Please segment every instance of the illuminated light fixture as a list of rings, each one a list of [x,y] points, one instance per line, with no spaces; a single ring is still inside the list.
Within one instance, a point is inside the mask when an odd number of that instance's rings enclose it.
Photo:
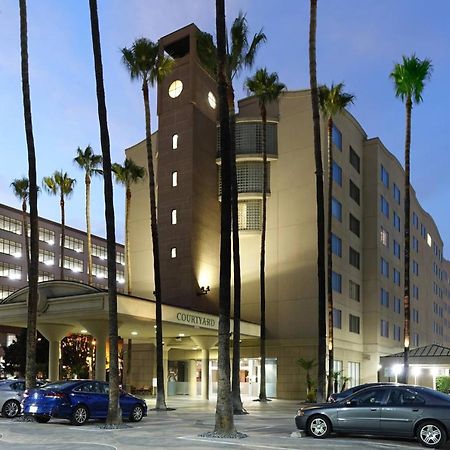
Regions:
[[[431,374],[435,377],[439,375],[440,369],[436,367],[434,367],[430,369]]]
[[[177,336],[181,337],[185,337],[185,334],[183,333],[179,333],[179,335]]]
[[[83,251],[79,248],[78,248],[76,249],[75,250],[76,253],[80,253]]]
[[[392,369],[393,369],[393,374],[397,376],[403,372],[403,365],[401,364],[396,364],[398,365],[394,365]]]
[[[97,273],[99,274],[96,274],[96,277],[100,279],[104,279],[105,277],[105,275],[101,273]]]
[[[157,325],[154,325],[155,330],[157,327]]]
[[[81,268],[75,267],[71,269],[73,271],[71,272],[79,273],[83,270],[79,269]]]
[[[200,292],[197,293],[198,296],[203,295],[209,294],[207,293],[210,292],[210,286],[205,286],[207,287],[201,286],[200,288]]]
[[[85,329],[82,329],[80,332],[83,334],[87,334],[89,332]]]
[[[104,260],[106,260],[106,257],[102,255],[103,256],[99,256],[99,259]]]
[[[48,244],[51,246],[55,245],[54,244],[54,240],[48,240],[47,243]]]
[[[417,367],[412,367],[412,374],[416,377],[420,375],[422,370],[421,367],[419,367],[415,366]]]
[[[22,255],[23,254],[19,251],[12,254],[12,256],[14,256],[16,258],[20,258]]]
[[[124,278],[118,278],[117,281],[119,284],[124,284],[125,280]]]
[[[7,277],[12,280],[17,280],[21,279],[21,275],[17,274],[11,274]]]
[[[54,264],[54,260],[46,260],[45,262],[44,260],[44,265],[49,266],[53,266]]]
[[[137,331],[131,331],[131,335],[135,336],[139,334],[138,333]]]

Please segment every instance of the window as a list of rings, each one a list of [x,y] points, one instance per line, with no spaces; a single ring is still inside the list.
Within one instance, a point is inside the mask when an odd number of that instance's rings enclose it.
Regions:
[[[380,262],[380,270],[381,274],[388,278],[389,278],[389,264],[385,259],[381,257]]]
[[[359,237],[360,235],[360,221],[350,213],[349,216],[349,228],[355,235]]]
[[[355,169],[359,174],[360,172],[360,158],[356,152],[355,152],[351,146],[349,148],[349,159],[350,163]]]
[[[412,263],[412,267],[413,273],[417,276],[419,276],[419,265],[414,259]]]
[[[380,335],[387,338],[389,337],[389,322],[385,320],[381,319],[380,324]]]
[[[382,214],[389,218],[389,204],[387,200],[385,199],[383,195],[380,195],[380,210]]]
[[[238,224],[239,230],[261,230],[262,220],[262,200],[246,200],[244,201],[238,201]]]
[[[53,245],[55,241],[55,235],[54,231],[41,227],[39,227],[39,240],[48,243],[49,245]]]
[[[106,247],[101,246],[96,244],[93,244],[92,247],[92,256],[98,257],[99,258],[103,260],[106,260],[107,258],[107,251]]]
[[[174,150],[178,148],[178,141],[179,137],[178,134],[174,134],[172,137],[172,149],[174,149]]]
[[[175,171],[173,172],[172,173],[172,187],[176,187],[178,183],[178,173],[179,172]]]
[[[419,226],[419,220],[417,215],[414,211],[412,214],[412,219],[413,227],[414,225],[417,230]]]
[[[399,243],[394,239],[393,244],[393,252],[395,256],[399,259],[400,259],[401,249],[401,247]]]
[[[353,180],[349,180],[349,194],[352,199],[359,205],[360,203],[360,189],[351,181]]]
[[[416,252],[417,254],[419,251],[419,243],[418,239],[413,236],[412,239],[412,247]]]
[[[401,272],[394,268],[393,271],[393,280],[396,285],[400,286],[401,278],[400,273]]]
[[[356,362],[348,362],[348,371],[347,375],[349,378],[349,387],[352,387],[360,384],[360,363]]]
[[[83,247],[84,245],[83,240],[76,238],[72,236],[65,236],[64,245],[65,248],[73,250],[78,253],[82,253],[83,251]]]
[[[427,243],[430,248],[432,245],[432,238],[430,234],[428,232],[427,235]]]
[[[171,212],[171,222],[173,225],[177,224],[177,210],[175,209],[174,208]]]
[[[69,256],[65,256],[64,259],[64,268],[69,269],[76,273],[84,272],[83,271],[83,261]],[[60,263],[61,265],[61,260]]]
[[[11,286],[4,285],[0,285],[0,300],[2,300],[9,296],[9,295],[15,291],[16,290],[10,287]]]
[[[350,314],[349,315],[349,331],[353,333],[360,334],[360,318],[361,317]]]
[[[54,260],[55,256],[54,252],[43,249],[39,249],[38,261],[48,266],[53,266],[54,264]]]
[[[336,218],[337,220],[342,221],[342,205],[337,199],[333,197],[332,200],[332,216]]]
[[[349,263],[353,266],[358,269],[360,269],[360,256],[359,252],[355,250],[351,247],[349,247]]]
[[[332,142],[341,152],[342,150],[342,134],[340,130],[333,124],[332,133]]]
[[[178,97],[181,93],[183,89],[183,84],[181,80],[176,80],[172,82],[169,87],[168,93],[171,98],[175,98]]]
[[[414,347],[418,347],[419,345],[419,334],[417,333],[413,333],[412,336],[412,346]]]
[[[342,312],[340,309],[334,308],[333,309],[333,327],[336,328],[341,329],[342,327]]]
[[[418,323],[419,323],[419,311],[417,309],[413,308],[411,310],[411,318],[413,322]]]
[[[398,325],[394,324],[393,329],[393,339],[397,341],[400,341],[401,339],[401,327]]]
[[[424,238],[426,238],[427,233],[426,228],[423,224],[422,222],[421,224],[421,236]]]
[[[393,215],[393,224],[394,228],[398,231],[400,231],[400,217],[394,210]]]
[[[401,299],[397,297],[394,297],[394,312],[400,314],[401,310]]]
[[[332,253],[340,257],[342,256],[342,241],[339,237],[332,233],[331,240]]]
[[[419,288],[414,284],[413,283],[412,290],[412,297],[418,299],[419,299]]]
[[[342,186],[342,168],[334,161],[333,160],[332,167],[332,178],[335,182],[337,184],[340,186]]]
[[[380,240],[381,244],[385,246],[385,247],[389,247],[389,234],[387,230],[382,227],[381,226],[380,235]]]
[[[332,274],[332,290],[340,293],[342,292],[342,278],[341,274],[338,273],[333,271]]]
[[[38,282],[49,281],[53,280],[54,278],[54,274],[50,272],[43,271],[39,271],[38,276]]]
[[[1,253],[13,256],[16,258],[20,258],[22,255],[22,245],[21,243],[2,238],[0,238],[0,253]]]
[[[208,93],[208,97],[207,95],[209,105],[212,109],[216,109],[216,99],[213,93],[211,91],[209,92]]]
[[[383,185],[387,188],[389,187],[389,174],[382,164],[381,166],[380,177],[380,178]]]
[[[174,248],[171,248],[171,258],[173,259],[177,257],[177,251],[176,247],[172,247]]]
[[[380,303],[381,305],[386,307],[389,308],[389,292],[382,288],[380,290]]]
[[[123,267],[125,264],[125,256],[123,252],[116,251],[116,263],[121,264]]]
[[[5,262],[0,262],[0,276],[7,277],[12,280],[20,280],[22,277],[22,267],[18,265],[14,264],[9,264]]]
[[[356,283],[351,280],[349,280],[349,297],[353,300],[354,300],[358,302],[360,301],[360,285]]]
[[[101,279],[105,279],[108,278],[108,273],[107,266],[100,265],[96,264],[93,264],[92,269],[92,275],[96,277]]]
[[[400,205],[401,199],[401,195],[400,190],[396,184],[394,182],[393,187],[393,196],[395,201]],[[414,212],[413,215],[414,217]],[[414,218],[413,221],[414,223]]]

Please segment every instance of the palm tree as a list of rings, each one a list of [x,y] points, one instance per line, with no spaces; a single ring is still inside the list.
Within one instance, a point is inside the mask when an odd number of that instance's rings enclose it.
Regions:
[[[28,229],[27,208],[29,197],[29,183],[28,178],[24,177],[20,179],[14,179],[11,185],[14,194],[22,203],[22,227],[25,243],[25,251],[26,255],[27,267],[29,273],[30,257],[29,248]]]
[[[333,379],[331,375],[334,370],[334,352],[333,319],[333,301],[332,278],[332,197],[333,193],[332,172],[333,155],[332,150],[333,117],[343,111],[346,106],[353,102],[354,96],[350,94],[343,92],[344,84],[339,82],[336,86],[332,84],[330,88],[324,85],[319,87],[319,101],[321,110],[327,121],[328,159],[328,170],[327,179],[328,185],[327,208],[327,275],[328,319],[328,380],[327,397],[333,393]]]
[[[115,176],[117,182],[121,184],[125,187],[126,193],[125,229],[126,266],[127,274],[127,293],[131,296],[131,272],[129,242],[129,222],[131,202],[131,185],[143,180],[145,176],[145,170],[143,167],[139,166],[129,159],[126,158],[123,165],[116,163],[112,164],[112,170]]]
[[[153,86],[155,82],[161,82],[172,69],[174,63],[173,60],[159,53],[159,46],[146,38],[139,38],[134,41],[131,48],[122,48],[122,61],[129,73],[132,80],[141,80],[144,102],[146,133],[147,165],[149,180],[151,227],[153,249],[156,307],[156,343],[157,365],[157,387],[156,410],[167,410],[165,399],[163,363],[162,304],[161,279],[160,273],[159,244],[155,182],[151,136],[151,123],[149,93],[149,85]]]
[[[313,387],[313,381],[312,381],[310,373],[312,369],[316,366],[317,366],[317,362],[313,359],[309,360],[303,358],[299,358],[296,363],[300,365],[300,366],[306,373],[306,380],[307,390],[306,394],[308,400],[312,400],[314,396]]]
[[[90,211],[90,193],[91,179],[93,175],[99,175],[103,174],[102,170],[98,168],[102,163],[102,156],[94,153],[90,145],[83,150],[79,146],[77,149],[77,155],[74,159],[74,161],[85,173],[85,209],[87,233],[88,271],[88,284],[92,284],[92,245],[91,234]]]
[[[234,307],[232,381],[233,410],[235,414],[246,414],[240,394],[240,332],[241,298],[240,248],[239,241],[238,212],[238,190],[236,170],[235,129],[236,114],[235,109],[235,95],[233,85],[234,77],[242,72],[243,68],[252,68],[257,51],[261,43],[266,42],[266,37],[262,30],[255,34],[250,44],[248,38],[248,26],[246,16],[241,11],[234,21],[230,31],[231,42],[227,44],[227,59],[228,63],[226,67],[227,87],[227,93],[230,122],[231,144],[230,150],[231,162],[232,192],[231,190],[232,218],[233,255],[234,292]],[[217,72],[217,55],[212,36],[208,33],[201,32],[198,38],[198,54],[203,65],[214,78]]]
[[[27,389],[35,387],[36,381],[36,358],[35,360],[37,332],[36,327],[38,292],[38,257],[39,247],[38,224],[37,187],[36,158],[32,122],[29,78],[28,55],[27,14],[27,9],[26,0],[19,0],[20,18],[20,33],[22,89],[24,112],[24,120],[27,146],[28,164],[29,193],[30,213],[30,230],[31,234],[30,243],[30,260],[28,276],[29,284],[29,291],[27,317],[26,371],[26,385]]]
[[[231,302],[230,295],[231,259],[231,156],[230,148],[231,142],[228,101],[227,96],[226,57],[226,41],[225,8],[224,0],[216,0],[217,67],[217,82],[219,105],[220,142],[222,166],[221,236],[220,251],[220,284],[219,307],[218,342],[218,377],[217,398],[215,420],[215,433],[222,435],[227,435],[235,433],[230,380],[230,363],[229,356],[230,346],[229,342],[230,324],[230,310]]]
[[[402,378],[404,383],[408,383],[409,367],[410,329],[410,155],[411,133],[411,116],[413,103],[418,104],[422,101],[422,93],[424,88],[425,82],[431,78],[432,66],[431,60],[427,59],[421,60],[413,54],[409,57],[403,56],[403,60],[402,64],[397,63],[389,77],[394,81],[396,97],[400,97],[405,102],[406,112],[405,155],[405,173],[404,228],[404,368]]]
[[[107,240],[108,292],[109,318],[109,363],[110,367],[109,380],[109,400],[107,421],[108,425],[116,426],[122,422],[122,416],[119,401],[119,395],[120,391],[119,380],[118,337],[117,298],[116,265],[116,253],[115,220],[113,198],[113,187],[111,165],[110,146],[103,76],[103,72],[100,37],[97,7],[97,0],[89,0],[91,29],[96,83],[96,87],[100,133],[100,137],[102,152],[104,183],[105,216]]]
[[[61,259],[60,268],[60,279],[64,281],[64,275],[65,231],[65,199],[69,197],[72,194],[76,180],[68,176],[67,172],[55,171],[52,176],[43,177],[43,188],[51,195],[59,196],[61,213],[61,248],[60,255]]]
[[[317,0],[310,0],[309,52],[309,65],[312,111],[314,143],[314,149],[316,184],[317,231],[317,247],[318,251],[317,264],[318,286],[318,372],[317,393],[318,401],[323,401],[326,381],[326,319],[325,315],[326,307],[325,282],[325,224],[324,201],[323,172],[320,131],[320,118],[318,92],[316,70],[316,38],[317,16]]]
[[[285,85],[279,82],[277,73],[273,73],[269,74],[265,68],[259,69],[253,77],[246,80],[246,84],[247,90],[258,98],[262,122],[262,142],[263,164],[262,211],[262,224],[261,243],[260,266],[260,348],[261,368],[259,401],[267,401],[266,390],[266,376],[265,372],[266,352],[266,330],[265,307],[266,302],[265,279],[265,263],[266,229],[267,205],[267,186],[268,182],[267,175],[267,153],[266,144],[267,122],[267,104],[277,100],[283,89],[285,89]]]

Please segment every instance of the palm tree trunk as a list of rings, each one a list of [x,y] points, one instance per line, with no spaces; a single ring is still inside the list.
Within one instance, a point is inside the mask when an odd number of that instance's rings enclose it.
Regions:
[[[310,14],[309,45],[309,65],[312,109],[314,140],[314,151],[316,174],[317,230],[317,247],[318,251],[317,262],[318,290],[318,368],[317,399],[320,403],[324,399],[324,395],[326,376],[326,324],[325,311],[326,307],[325,284],[325,225],[323,175],[323,170],[320,133],[320,122],[318,93],[316,73],[316,37],[317,15],[317,0],[310,0],[311,9]]]
[[[87,238],[88,268],[88,284],[91,285],[92,283],[92,242],[91,233],[90,210],[90,191],[91,181],[89,176],[86,172],[85,180],[86,192],[86,196],[85,200],[86,204],[86,216],[87,234]]]
[[[241,309],[241,282],[240,259],[240,248],[238,218],[238,190],[236,160],[236,149],[235,132],[236,120],[234,104],[234,93],[231,81],[232,80],[228,79],[228,94],[230,125],[230,149],[231,171],[231,196],[232,218],[233,271],[234,281],[233,345],[232,368],[232,392],[233,414],[246,414],[241,398],[240,383],[240,331]]]
[[[261,365],[260,369],[261,373],[260,380],[260,386],[259,401],[267,401],[266,390],[266,374],[265,370],[266,358],[266,323],[265,308],[266,302],[265,279],[265,246],[266,240],[267,200],[267,161],[266,138],[266,130],[267,118],[265,105],[261,105],[262,128],[263,173],[262,200],[262,221],[261,244],[260,267],[260,355]]]
[[[65,207],[64,196],[61,192],[60,202],[61,218],[61,248],[60,253],[61,257],[60,274],[60,279],[64,281],[64,269],[65,241]]]
[[[29,195],[30,209],[30,226],[31,234],[30,247],[29,282],[29,289],[27,319],[26,369],[26,389],[34,388],[36,384],[36,340],[37,336],[36,327],[38,292],[38,254],[39,250],[38,233],[37,181],[36,166],[36,159],[32,123],[31,104],[30,93],[28,59],[27,22],[27,11],[26,0],[19,0],[20,18],[21,71],[22,81],[22,89],[24,112],[24,122],[26,135],[28,162]]]
[[[27,267],[27,274],[29,274],[30,270],[30,255],[28,231],[27,209],[27,204],[25,199],[22,203],[22,225],[25,242],[25,248]]]
[[[216,0],[216,24],[218,69],[217,74],[219,106],[220,135],[222,171],[221,233],[220,254],[220,285],[218,339],[218,378],[217,399],[215,419],[215,432],[220,434],[227,433],[235,433],[230,380],[230,346],[229,342],[230,324],[230,302],[231,254],[231,160],[230,147],[231,139],[229,125],[229,114],[227,98],[226,65],[226,43],[225,10],[224,0]]]
[[[409,374],[409,360],[410,338],[410,152],[411,130],[411,123],[412,101],[409,96],[406,101],[406,125],[405,148],[405,187],[404,210],[404,297],[404,368],[402,378],[402,383],[407,383]]]
[[[327,285],[328,307],[328,379],[327,398],[333,393],[333,379],[332,375],[334,370],[334,334],[333,311],[333,300],[332,277],[332,201],[333,191],[332,168],[333,161],[332,144],[332,135],[333,121],[331,115],[328,120],[328,187],[327,210]]]
[[[116,426],[122,422],[122,416],[119,401],[119,377],[118,344],[117,296],[116,265],[115,215],[114,215],[113,192],[109,134],[107,120],[107,114],[104,87],[99,26],[97,8],[97,0],[89,0],[94,61],[95,69],[97,99],[98,105],[98,113],[100,128],[100,136],[102,151],[104,183],[105,215],[107,239],[108,289],[109,321],[109,363],[110,367],[109,380],[109,398],[107,424]]]
[[[126,385],[127,391],[131,393],[131,378],[132,358],[132,339],[128,339],[127,350],[127,354],[126,375],[125,377],[126,381]]]
[[[131,191],[128,186],[126,189],[126,199],[125,234],[126,259],[127,281],[127,294],[130,295],[132,294],[131,287],[131,276],[130,255],[130,251],[129,247],[130,243],[129,238],[129,219],[130,215],[131,195]]]
[[[165,399],[163,360],[163,342],[162,319],[162,299],[160,269],[159,248],[159,242],[156,201],[155,188],[155,183],[151,137],[151,122],[148,83],[144,82],[142,87],[144,99],[146,135],[147,160],[149,179],[150,202],[151,230],[153,247],[154,269],[156,308],[156,345],[157,387],[156,410],[167,410]]]

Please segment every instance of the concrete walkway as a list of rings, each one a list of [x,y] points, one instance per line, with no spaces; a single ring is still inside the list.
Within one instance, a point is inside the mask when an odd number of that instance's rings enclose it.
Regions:
[[[251,414],[243,416],[235,416],[235,425],[237,430],[247,434],[247,438],[235,440],[202,438],[199,434],[214,430],[215,412],[215,401],[192,400],[186,397],[168,397],[167,406],[176,408],[175,411],[162,412],[150,411],[147,417],[137,424],[127,423],[127,428],[116,430],[106,430],[98,428],[99,422],[92,422],[81,427],[72,426],[68,421],[54,419],[47,424],[42,424],[14,421],[0,418],[0,450],[119,450],[150,449],[182,449],[186,450],[203,449],[245,450],[254,449],[341,449],[381,449],[388,450],[420,448],[416,441],[389,440],[355,437],[334,437],[324,440],[319,440],[308,437],[300,438],[290,436],[295,430],[294,417],[299,404],[293,401],[274,400],[266,404],[249,400],[244,402],[246,408]],[[154,407],[155,399],[147,399],[149,409]],[[450,449],[448,443],[445,449]]]

